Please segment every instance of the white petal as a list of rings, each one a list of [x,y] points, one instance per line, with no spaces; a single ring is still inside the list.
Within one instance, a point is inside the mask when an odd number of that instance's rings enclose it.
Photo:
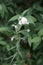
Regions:
[[[13,25],[12,23],[12,27],[15,27],[14,23]]]
[[[16,28],[18,28],[16,24],[15,27]]]
[[[12,27],[18,28],[16,24],[15,26],[13,23]]]
[[[20,20],[18,24],[22,25],[22,21]]]
[[[28,18],[23,17],[19,17],[19,23],[20,25],[29,24],[29,23],[27,19]]]
[[[30,29],[27,29],[27,32],[30,32]]]
[[[15,40],[14,39],[14,37],[15,36],[11,37],[11,41]]]

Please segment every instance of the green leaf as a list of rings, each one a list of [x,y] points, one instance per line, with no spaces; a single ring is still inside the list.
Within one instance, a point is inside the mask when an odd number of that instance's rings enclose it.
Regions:
[[[33,23],[36,22],[36,18],[35,18],[32,16],[26,16],[27,19],[29,23],[35,24]]]
[[[43,14],[40,14],[42,18],[43,18]]]
[[[41,5],[36,4],[33,6],[36,10],[41,11],[43,12],[43,7],[39,6]]]
[[[17,51],[13,56],[12,60],[11,61],[11,65],[13,61],[17,55]]]
[[[12,8],[10,7],[8,7],[8,9],[13,15],[14,13],[14,12]]]
[[[31,41],[33,44],[33,50],[35,50],[39,45],[41,41],[41,38],[37,36],[38,37],[34,37]]]
[[[15,15],[17,16],[13,16],[9,21],[9,22],[12,21],[18,20],[18,17],[21,15]]]
[[[21,30],[20,33],[21,33],[26,37],[30,36],[29,35],[29,32],[26,31],[28,30]]]
[[[10,65],[7,63],[2,63],[2,65]]]
[[[4,41],[2,41],[0,39],[0,44],[2,45],[6,45],[8,43]]]
[[[7,9],[5,5],[6,4],[1,3],[3,4],[0,4],[0,14],[2,17],[3,19],[4,17],[6,12],[7,13],[8,13]]]
[[[36,17],[37,21],[42,22],[43,22],[43,19],[40,14],[33,13],[35,14],[32,14]]]
[[[41,29],[38,33],[39,36],[42,36],[43,34],[43,29]]]
[[[3,19],[4,15],[4,10],[2,4],[0,4],[0,14],[2,17]]]
[[[2,5],[0,3],[0,11],[2,11]]]
[[[9,28],[7,27],[0,27],[0,32],[4,32],[9,30]]]
[[[22,16],[26,15],[30,15],[31,14],[33,9],[31,8],[28,9],[24,11],[23,10]]]
[[[43,24],[42,23],[38,23],[37,22],[36,27],[37,25],[36,30],[40,31],[43,27]]]
[[[32,39],[30,35],[29,34],[28,41],[28,42],[31,48],[32,42],[31,41]]]
[[[16,44],[16,49],[20,57],[22,58],[22,55],[20,49],[20,39]]]
[[[16,32],[17,30],[17,32],[21,29],[22,25],[17,24]]]

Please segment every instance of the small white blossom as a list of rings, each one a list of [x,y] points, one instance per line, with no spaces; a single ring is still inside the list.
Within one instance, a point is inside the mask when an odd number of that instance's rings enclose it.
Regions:
[[[13,35],[11,38],[11,41],[13,41],[15,37]]]
[[[16,28],[18,28],[16,24],[15,27]]]
[[[16,24],[15,26],[13,23],[12,27],[18,28]]]
[[[30,32],[30,29],[27,29],[27,32]]]
[[[15,27],[15,25],[13,24],[10,26]]]
[[[28,20],[26,19],[28,18],[22,17],[20,16],[18,19],[20,25],[22,25],[29,24]]]

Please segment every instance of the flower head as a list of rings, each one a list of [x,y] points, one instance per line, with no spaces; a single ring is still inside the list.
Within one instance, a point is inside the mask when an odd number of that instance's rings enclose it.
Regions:
[[[27,29],[27,32],[30,32],[30,29]]]
[[[24,17],[20,16],[18,19],[20,25],[22,25],[29,24],[29,23],[26,17]]]
[[[13,41],[15,37],[13,35],[11,38],[11,41]]]
[[[12,24],[12,27],[18,28],[17,25]]]

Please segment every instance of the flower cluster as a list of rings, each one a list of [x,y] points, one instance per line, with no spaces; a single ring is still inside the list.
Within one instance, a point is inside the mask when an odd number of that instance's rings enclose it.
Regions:
[[[27,18],[20,16],[18,19],[18,24],[21,25],[29,24],[28,20],[27,19]],[[18,26],[14,24],[12,24],[12,28],[13,26],[16,30],[18,27]],[[13,35],[11,38],[11,41],[13,41],[15,37]],[[28,32],[30,32],[30,29],[25,30]]]
[[[29,24],[29,23],[26,17],[24,17],[20,16],[18,19],[19,23],[18,24],[22,25]]]

